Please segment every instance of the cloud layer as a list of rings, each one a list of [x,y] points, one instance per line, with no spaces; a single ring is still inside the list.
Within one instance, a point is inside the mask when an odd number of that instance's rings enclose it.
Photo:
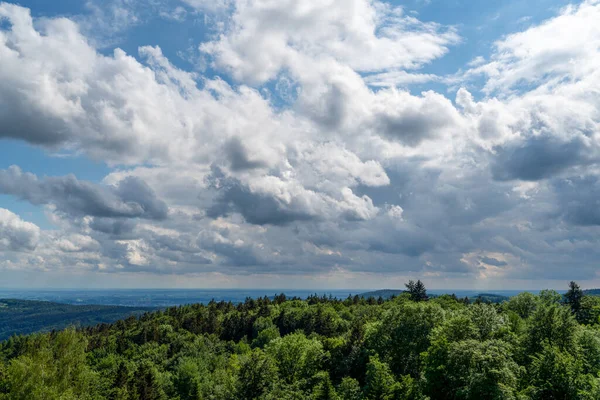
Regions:
[[[176,24],[188,15],[203,15],[214,33],[194,40],[204,64],[191,72],[178,67],[150,42],[131,55],[120,49],[102,51],[82,19],[34,18],[28,8],[0,2],[0,138],[18,139],[51,151],[81,155],[107,163],[113,170],[101,183],[80,180],[76,176],[37,176],[16,166],[0,171],[0,193],[43,207],[55,229],[43,230],[0,208],[0,268],[62,270],[140,274],[231,277],[235,285],[246,275],[277,281],[293,274],[308,283],[314,276],[362,286],[366,276],[421,276],[443,286],[449,282],[501,286],[503,282],[573,279],[599,280],[593,261],[598,259],[598,161],[600,125],[600,27],[600,2],[589,0],[563,9],[553,18],[497,40],[488,56],[450,76],[438,76],[425,71],[429,64],[440,61],[464,40],[459,28],[420,20],[403,8],[379,1],[358,0],[296,1],[246,0],[214,2],[187,0],[171,10],[161,6],[159,14]],[[448,85],[448,91],[410,91],[406,85],[430,82]]]

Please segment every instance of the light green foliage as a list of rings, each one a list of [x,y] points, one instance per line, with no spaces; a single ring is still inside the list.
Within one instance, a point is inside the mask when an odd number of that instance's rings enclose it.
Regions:
[[[582,398],[579,393],[589,387],[589,377],[581,374],[582,364],[572,355],[563,351],[557,346],[545,345],[541,352],[535,355],[530,370],[530,387],[527,391],[532,400],[547,400],[556,399],[573,400]]]
[[[488,304],[475,304],[469,308],[471,319],[477,330],[478,334],[480,340],[488,340],[500,334],[502,329],[506,327],[506,322],[503,315],[498,314],[494,305]]]
[[[7,372],[7,386],[10,399],[18,400],[93,399],[93,384],[94,374],[86,364],[85,352],[87,343],[86,339],[72,329],[68,329],[57,334],[52,340],[46,334],[33,337],[24,354],[10,362]]]
[[[390,368],[386,363],[382,362],[376,357],[372,357],[370,361],[367,365],[366,374],[365,398],[369,400],[386,400],[391,398],[392,392],[395,382],[395,380]]]
[[[338,392],[340,397],[345,400],[362,400],[362,393],[361,388],[359,383],[356,379],[348,377],[344,377],[338,387]]]
[[[600,323],[600,297],[596,296],[585,296],[581,301],[580,305],[580,309],[576,315],[577,320],[582,324],[593,325]]]
[[[258,398],[269,392],[275,386],[278,374],[277,368],[273,359],[259,349],[256,349],[249,354],[243,357],[239,371],[238,388],[238,398],[241,400]]]
[[[315,379],[318,383],[316,384],[314,389],[312,398],[315,400],[342,400],[337,393],[335,388],[329,376],[326,372],[321,372],[316,375]]]
[[[401,375],[410,375],[418,378],[420,366],[420,354],[428,349],[430,343],[429,335],[435,326],[442,323],[445,318],[445,313],[439,304],[423,302],[416,303],[410,302],[391,309],[384,315],[383,320],[371,335],[367,342],[389,365],[394,373]]]
[[[290,383],[311,378],[321,369],[326,356],[321,342],[315,339],[309,339],[302,333],[298,332],[284,337],[273,340],[266,348],[267,353],[275,359],[280,372],[284,380]]]
[[[252,343],[252,347],[256,347],[263,348],[269,343],[274,340],[280,337],[279,328],[272,326],[260,331],[257,336]]]
[[[554,301],[547,301],[543,300],[540,305],[532,315],[528,322],[528,330],[525,342],[528,354],[532,355],[534,353],[540,351],[544,343],[556,346],[563,350],[567,350],[572,351],[574,347],[574,340],[576,332],[579,327],[569,308],[562,306]]]
[[[530,317],[533,313],[537,307],[538,301],[534,295],[528,292],[523,292],[511,298],[504,304],[504,309],[515,312],[520,318],[526,319]]]
[[[554,290],[541,290],[538,296],[538,301],[541,303],[546,305],[557,304],[561,303],[562,297],[559,293]]]
[[[579,355],[578,357],[582,363],[583,372],[595,376],[600,376],[600,331],[588,327],[584,327],[579,330],[576,338],[577,346],[579,350]]]

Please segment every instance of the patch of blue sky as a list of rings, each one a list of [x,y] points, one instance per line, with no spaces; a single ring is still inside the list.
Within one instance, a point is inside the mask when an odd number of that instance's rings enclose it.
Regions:
[[[68,16],[83,14],[89,11],[86,1],[78,0],[62,0],[58,1],[38,0],[22,0],[16,3],[25,7],[30,8],[31,12],[34,17],[45,17]]]
[[[43,176],[62,176],[76,171],[77,178],[94,182],[98,182],[110,172],[110,168],[105,164],[101,162],[95,162],[82,155],[76,155],[64,153],[52,153],[40,148],[33,146],[21,141],[3,139],[0,143],[0,169],[5,169],[12,165],[18,165],[23,171],[30,172]]]
[[[405,12],[413,14],[423,22],[435,22],[442,25],[455,27],[461,39],[460,43],[450,46],[447,54],[418,69],[410,72],[435,75],[442,77],[451,77],[469,69],[469,64],[479,56],[488,61],[495,49],[493,44],[507,35],[524,30],[558,14],[562,8],[575,2],[566,0],[536,0],[526,1],[512,0],[490,1],[460,0],[411,0],[407,1],[395,1],[391,3],[404,7]],[[455,81],[449,84],[443,79],[416,84],[406,85],[412,94],[416,94],[426,90],[434,90],[442,93],[456,91],[457,85],[466,87],[472,91],[476,101],[486,96],[480,91],[485,83],[485,77],[479,76],[461,85]]]
[[[65,154],[57,155],[20,141],[3,139],[0,143],[0,169],[6,169],[14,164],[26,172],[30,172],[40,176],[61,176],[75,173],[78,179],[99,182],[111,171],[105,163],[92,161],[88,157]],[[8,209],[21,216],[26,220],[34,223],[44,229],[52,229],[52,225],[47,219],[42,208],[8,195],[0,195],[0,207]]]

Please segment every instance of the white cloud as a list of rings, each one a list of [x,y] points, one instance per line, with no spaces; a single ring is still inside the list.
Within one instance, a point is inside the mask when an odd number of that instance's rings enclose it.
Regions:
[[[370,75],[365,78],[365,82],[369,85],[375,87],[388,87],[407,86],[411,84],[423,84],[425,83],[439,81],[440,79],[437,75],[417,73],[411,73],[402,70],[398,71],[392,71],[374,74]]]
[[[32,223],[24,221],[17,215],[6,209],[0,207],[0,250],[25,251],[34,250],[38,244],[40,237],[40,230],[38,226]]]
[[[474,69],[468,71],[466,75],[483,74],[488,78],[483,90],[488,93],[505,92],[515,89],[520,85],[540,87],[546,90],[563,85],[566,81],[571,83],[590,78],[597,74],[600,58],[598,54],[600,43],[600,26],[596,23],[600,18],[600,3],[596,0],[587,0],[578,5],[570,5],[564,8],[558,16],[521,32],[512,34],[495,43],[495,51],[488,63],[484,63],[479,59]]]
[[[204,44],[201,49],[215,57],[216,64],[228,68],[236,79],[263,82],[276,76],[281,69],[290,69],[297,76],[305,75],[311,63],[332,59],[357,71],[379,71],[391,68],[415,68],[442,56],[448,51],[448,46],[457,42],[459,38],[453,29],[444,28],[434,23],[424,23],[404,14],[402,9],[379,1],[355,0],[299,1],[243,0],[237,1],[230,25],[218,41]]]

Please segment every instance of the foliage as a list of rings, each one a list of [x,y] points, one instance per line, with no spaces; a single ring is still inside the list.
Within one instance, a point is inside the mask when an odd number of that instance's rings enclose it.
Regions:
[[[576,314],[580,311],[581,307],[581,303],[583,296],[583,291],[577,283],[572,280],[569,284],[569,288],[568,292],[564,295],[565,299],[565,303],[569,305],[573,313]]]
[[[131,315],[139,315],[154,310],[150,308],[92,305],[77,305],[61,304],[43,301],[15,300],[0,300],[0,340],[4,340],[15,334],[23,334],[64,329],[72,325],[86,326],[104,323],[111,323],[126,318]]]
[[[216,302],[175,307],[88,328],[70,328],[63,331],[12,337],[0,344],[0,399],[88,400],[185,400],[218,399],[302,400],[307,399],[357,400],[370,399],[384,400],[565,399],[600,399],[600,329],[598,325],[599,299],[587,297],[564,297],[553,291],[544,291],[537,295],[523,293],[501,304],[472,303],[459,300],[454,296],[414,297],[409,293],[385,300],[355,296],[343,300],[316,296],[303,300],[284,297],[249,299],[239,304]]]
[[[410,296],[410,300],[417,302],[429,300],[427,295],[425,286],[420,280],[414,281],[410,280],[406,285],[407,291]]]

